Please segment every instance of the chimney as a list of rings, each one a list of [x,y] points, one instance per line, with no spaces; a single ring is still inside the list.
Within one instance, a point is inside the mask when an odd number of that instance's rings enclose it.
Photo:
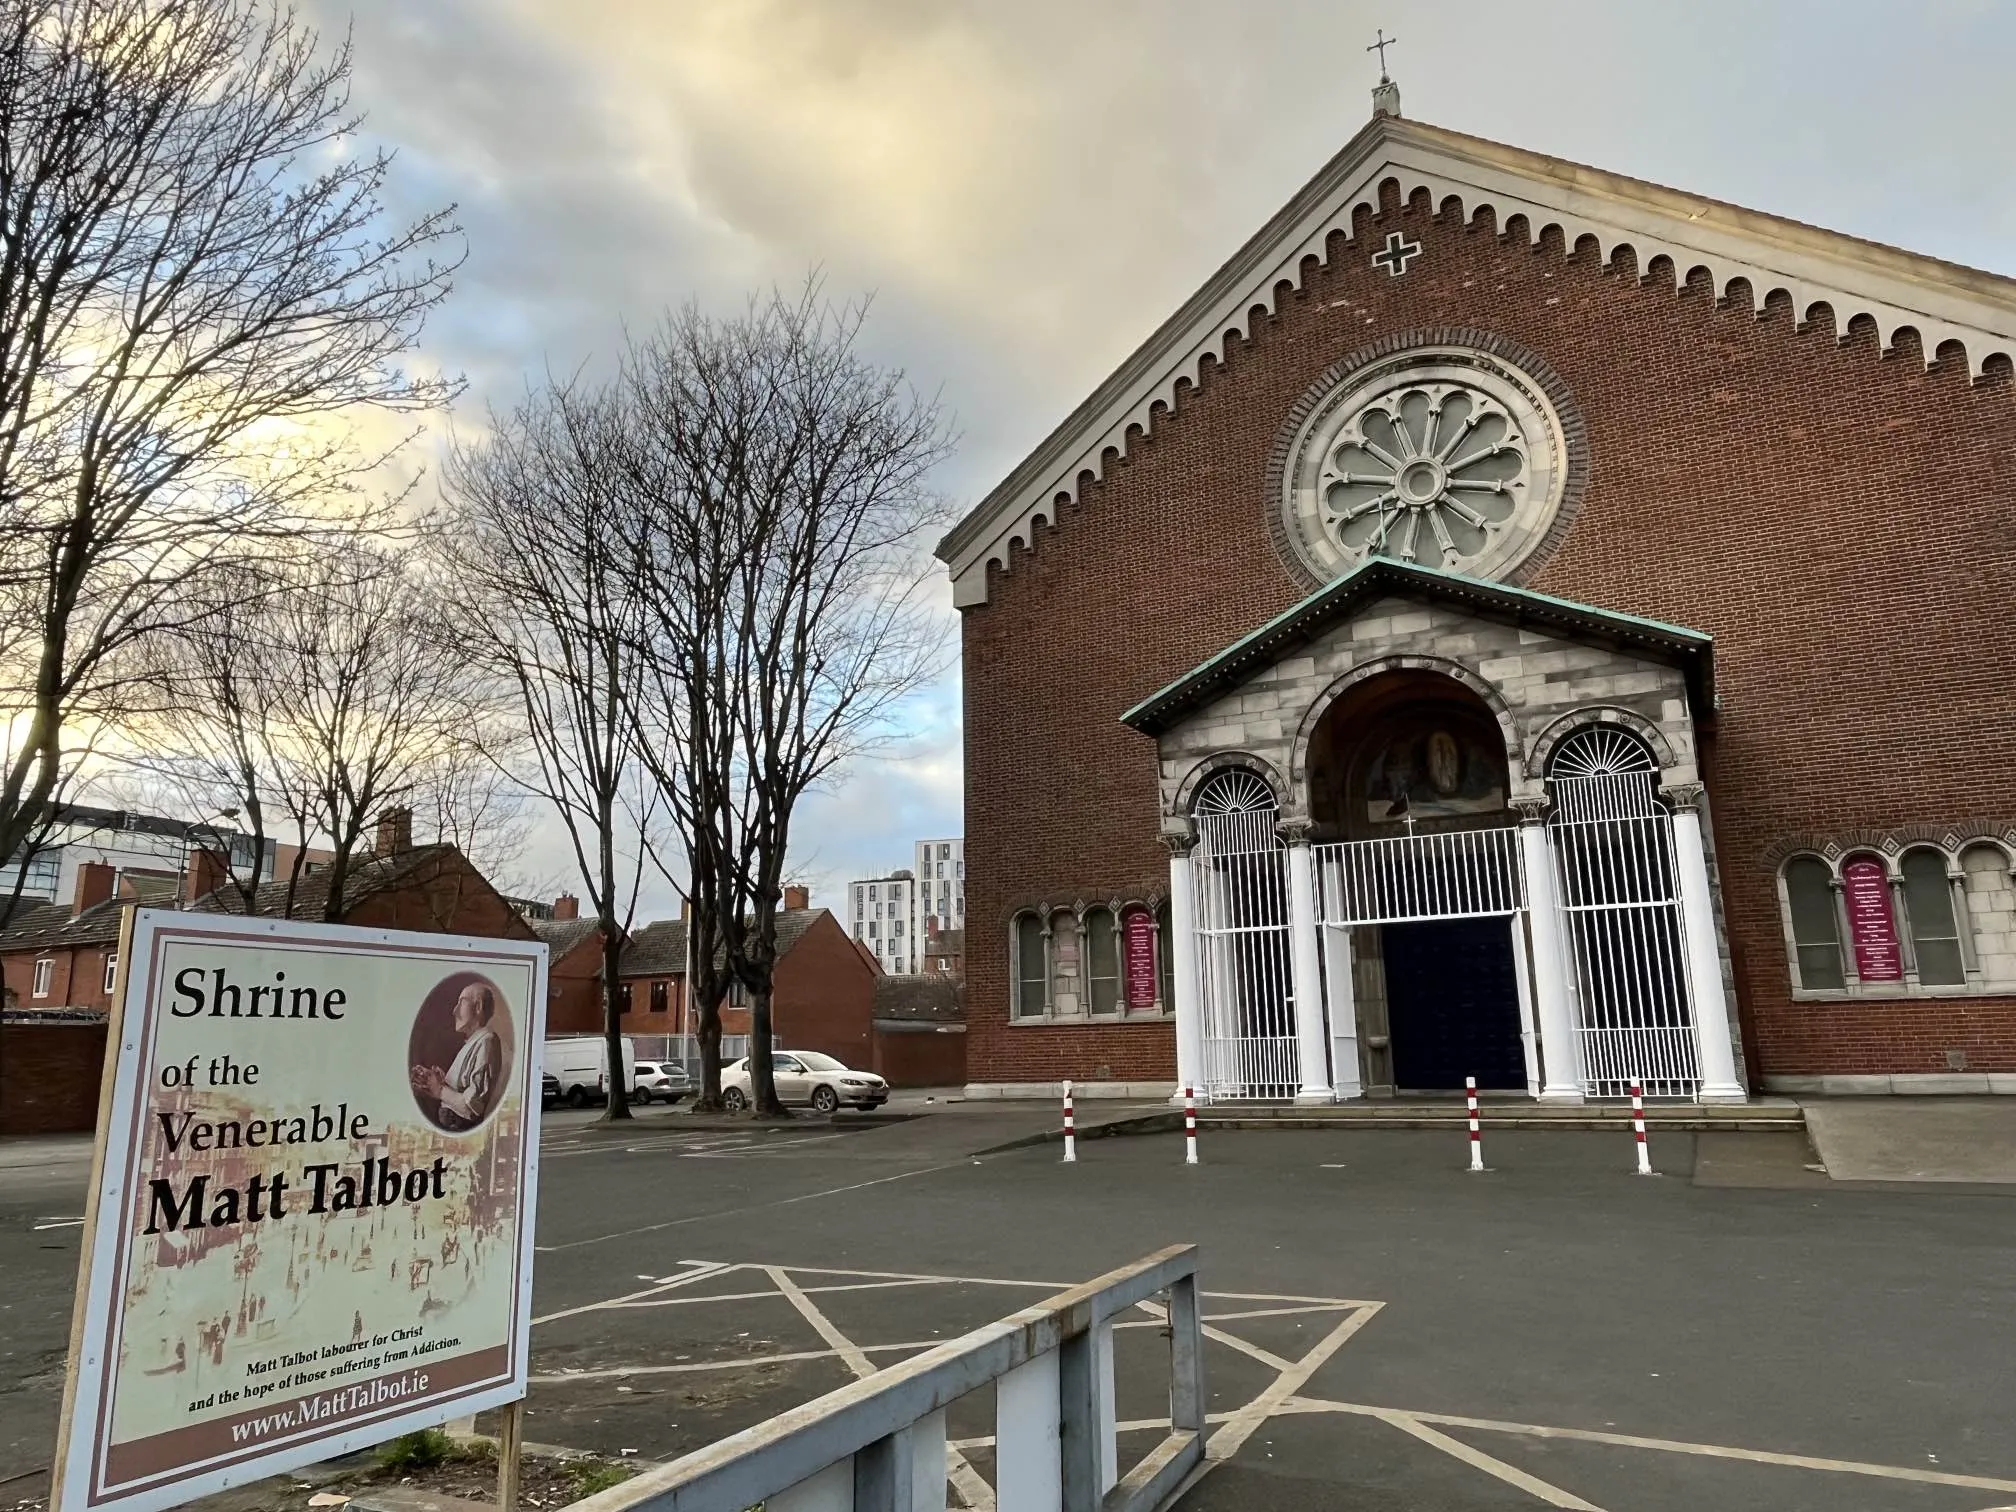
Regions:
[[[110,900],[114,894],[117,875],[115,867],[103,862],[92,861],[83,863],[78,869],[73,904],[73,918],[89,909]]]
[[[229,876],[227,863],[223,855],[212,849],[200,848],[189,851],[181,900],[186,904],[192,904],[225,886]]]
[[[691,904],[690,899],[682,898],[680,906],[680,920],[683,924],[689,920],[691,911]]]
[[[378,821],[374,855],[389,856],[413,849],[412,828],[412,813],[409,807],[400,806],[384,810]]]
[[[783,906],[786,911],[802,911],[809,908],[809,888],[803,885],[786,885],[783,891]]]
[[[560,895],[553,904],[552,917],[554,921],[576,921],[579,916],[579,902],[575,895],[570,893]]]

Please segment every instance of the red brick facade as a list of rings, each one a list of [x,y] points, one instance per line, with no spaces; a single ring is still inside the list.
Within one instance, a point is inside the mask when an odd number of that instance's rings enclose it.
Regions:
[[[1714,635],[1719,712],[1704,730],[1704,767],[1750,1076],[2016,1069],[2016,999],[1980,997],[1794,1002],[1770,849],[1788,836],[2016,819],[2016,768],[2008,761],[2008,673],[2016,659],[2016,400],[2006,359],[1971,381],[1965,356],[1947,349],[1929,371],[1909,330],[1887,354],[1865,322],[1839,334],[1825,305],[1802,324],[1782,296],[1757,315],[1740,283],[1718,302],[1705,276],[1643,279],[1629,247],[1603,267],[1589,244],[1577,250],[1419,194],[1403,207],[1390,183],[1377,217],[1360,210],[1352,241],[1333,234],[1325,258],[1165,414],[1002,570],[990,569],[989,601],[964,613],[969,1042],[974,1080],[1167,1079],[1175,1074],[1170,1024],[1010,1026],[1008,924],[1018,906],[1166,891],[1153,742],[1121,726],[1120,713],[1304,596],[1270,536],[1269,463],[1289,414],[1330,365],[1371,343],[1450,326],[1496,334],[1533,350],[1560,376],[1586,429],[1590,471],[1573,525],[1520,570],[1527,587],[1691,627]],[[1368,256],[1396,228],[1425,248],[1403,278],[1388,277]]]
[[[96,1125],[96,1113],[108,1034],[107,1024],[101,1023],[0,1023],[0,1136],[92,1132]]]
[[[878,1026],[875,1036],[874,1059],[868,1069],[881,1076],[894,1088],[958,1087],[967,1081],[966,1035],[956,1029],[939,1026],[894,1028]]]

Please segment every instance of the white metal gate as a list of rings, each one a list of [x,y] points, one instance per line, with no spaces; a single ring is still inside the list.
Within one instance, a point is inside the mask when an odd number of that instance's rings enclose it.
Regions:
[[[1212,1099],[1292,1098],[1299,1086],[1290,961],[1287,852],[1276,834],[1277,811],[1271,791],[1251,773],[1235,770],[1218,774],[1200,794],[1194,812],[1198,842],[1192,857],[1201,1001],[1204,1094]]]
[[[1560,903],[1573,975],[1582,1083],[1587,1096],[1625,1096],[1636,1078],[1649,1096],[1695,1097],[1701,1081],[1690,1005],[1671,814],[1657,798],[1658,773],[1648,760],[1613,754],[1611,760],[1585,760],[1550,778],[1553,803],[1549,826],[1560,886]]]
[[[1540,1066],[1533,1007],[1529,991],[1525,920],[1528,904],[1522,851],[1515,827],[1490,827],[1328,843],[1313,848],[1317,920],[1334,1033],[1335,1015],[1356,1013],[1348,996],[1354,928],[1429,921],[1503,917],[1510,935],[1522,1051],[1529,1093],[1538,1095]]]

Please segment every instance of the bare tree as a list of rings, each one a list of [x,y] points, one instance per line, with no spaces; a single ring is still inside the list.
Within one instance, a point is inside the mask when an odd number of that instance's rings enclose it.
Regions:
[[[313,547],[345,527],[327,508],[372,460],[329,418],[358,409],[405,411],[442,404],[455,385],[401,370],[428,313],[445,295],[459,243],[446,210],[398,225],[382,206],[392,164],[384,153],[355,153],[348,46],[329,50],[278,0],[16,0],[0,10],[0,716],[11,736],[0,778],[0,856],[11,855],[48,807],[63,770],[68,727],[129,714],[141,674],[124,658],[153,632],[183,626],[217,597],[194,592],[208,573],[256,557]]]
[[[482,686],[469,667],[447,652],[443,622],[435,599],[398,560],[354,543],[264,582],[265,591],[233,607],[212,606],[179,635],[156,637],[149,649],[161,708],[146,724],[151,752],[139,761],[156,777],[238,810],[258,854],[268,838],[285,832],[296,849],[279,912],[295,917],[303,851],[318,840],[331,851],[321,917],[339,921],[348,907],[350,879],[378,820],[396,806],[468,804],[475,796],[467,744],[483,716]],[[261,881],[256,872],[232,877],[249,907]]]
[[[640,583],[618,527],[623,507],[623,416],[618,393],[550,381],[508,417],[494,417],[488,441],[456,450],[448,474],[449,526],[440,536],[445,584],[463,657],[499,680],[520,715],[529,750],[520,778],[553,808],[564,828],[602,940],[603,1028],[612,1072],[622,1066],[620,956],[633,922],[654,799],[640,780],[637,731],[625,695],[635,678],[642,625]],[[605,1118],[629,1118],[629,1086],[612,1073]]]
[[[293,677],[285,662],[290,649],[277,628],[273,585],[267,572],[219,567],[198,591],[215,596],[174,633],[154,634],[136,648],[147,670],[151,709],[127,763],[150,787],[163,792],[185,813],[230,817],[250,841],[251,865],[226,869],[226,881],[249,913],[266,882],[285,881],[279,913],[294,918],[296,894],[317,822],[314,763],[302,759],[309,748],[291,727],[287,698]],[[292,860],[281,875],[266,874],[267,842],[290,844]]]
[[[695,1001],[715,1022],[726,983],[708,975],[718,949],[721,975],[743,987],[751,1005],[751,1083],[758,1111],[780,1115],[770,1056],[777,917],[797,803],[848,759],[890,735],[900,705],[942,666],[947,627],[926,596],[926,536],[945,514],[927,479],[951,446],[938,404],[911,391],[900,373],[877,367],[858,349],[866,305],[834,307],[810,284],[796,301],[773,295],[734,320],[716,320],[688,307],[628,354],[641,509],[631,528],[650,609],[653,655],[639,718],[660,734],[645,749],[666,800],[679,817],[692,864],[694,949]]]
[[[509,712],[493,703],[484,689],[473,706],[465,705],[462,724],[432,767],[421,775],[409,800],[417,832],[432,834],[438,843],[453,845],[494,888],[507,895],[526,897],[551,892],[550,876],[527,870],[534,830],[527,802],[527,741]],[[443,901],[452,904],[459,900],[445,894]]]

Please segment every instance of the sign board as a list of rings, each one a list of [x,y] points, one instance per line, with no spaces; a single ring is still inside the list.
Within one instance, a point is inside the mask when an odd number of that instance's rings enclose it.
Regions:
[[[1131,909],[1123,915],[1123,945],[1126,979],[1125,1004],[1130,1011],[1150,1010],[1155,1006],[1159,993],[1156,971],[1156,931],[1153,916],[1144,909]]]
[[[53,1512],[113,1507],[147,1512],[523,1397],[526,1385],[539,1107],[535,1048],[544,1032],[545,945],[162,910],[137,910],[123,941],[59,1445]]]
[[[1881,861],[1867,856],[1850,860],[1842,869],[1844,905],[1848,920],[1858,976],[1864,982],[1901,981],[1904,975],[1902,951],[1897,931],[1887,869]]]

